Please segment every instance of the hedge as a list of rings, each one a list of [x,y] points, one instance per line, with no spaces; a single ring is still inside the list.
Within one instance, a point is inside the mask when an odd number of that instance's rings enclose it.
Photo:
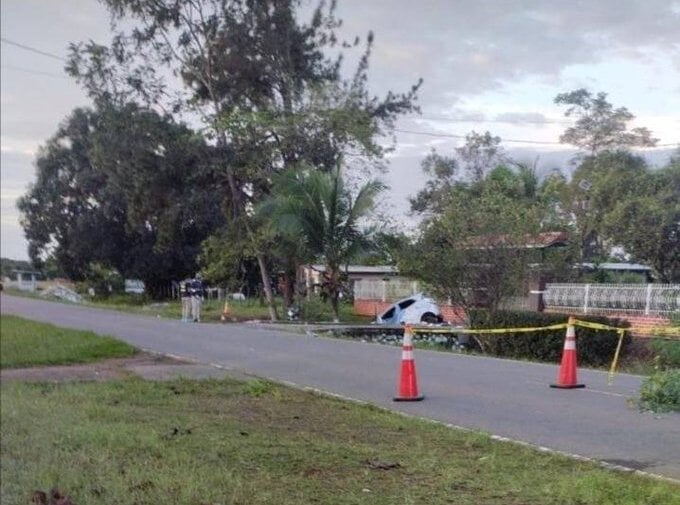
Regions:
[[[524,333],[492,334],[479,336],[470,340],[470,345],[485,353],[502,357],[520,358],[552,362],[558,362],[561,358],[565,336],[565,329]],[[492,319],[487,311],[479,309],[470,309],[469,314],[471,328],[475,329],[490,328],[515,328],[548,326],[566,322],[569,316],[565,314],[511,311],[497,311]],[[580,364],[594,366],[602,366],[610,363],[614,355],[619,336],[616,330],[597,330],[576,326],[578,358]],[[620,319],[589,315],[578,315],[577,319],[621,328],[631,326],[628,322]],[[623,357],[631,341],[631,335],[626,331],[621,353]]]

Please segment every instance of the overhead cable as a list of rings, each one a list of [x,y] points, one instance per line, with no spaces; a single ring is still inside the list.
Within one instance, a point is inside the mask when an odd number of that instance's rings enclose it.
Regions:
[[[66,58],[60,56],[49,52],[43,51],[39,49],[10,40],[4,37],[0,37],[0,40],[4,43],[32,52],[38,54],[48,57],[62,61],[67,61]]]

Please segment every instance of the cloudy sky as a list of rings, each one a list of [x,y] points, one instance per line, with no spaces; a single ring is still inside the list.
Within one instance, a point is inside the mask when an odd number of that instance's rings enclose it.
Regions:
[[[401,119],[398,125],[398,146],[391,158],[391,168],[384,178],[392,188],[387,199],[396,212],[403,212],[407,196],[415,193],[424,182],[419,170],[419,161],[431,148],[450,154],[469,130],[488,131],[505,139],[504,147],[517,157],[533,160],[537,157],[543,170],[565,165],[572,152],[556,143],[561,132],[571,123],[552,102],[556,94],[581,87],[607,92],[613,105],[626,107],[637,116],[635,125],[648,127],[667,148],[680,142],[680,0],[420,0],[339,0],[338,15],[343,19],[346,36],[374,31],[377,37],[371,67],[371,88],[377,93],[405,90],[421,77],[425,80],[418,99],[423,113]],[[108,13],[94,0],[2,0],[1,9],[1,255],[22,260],[28,256],[14,203],[34,178],[33,160],[38,147],[56,130],[58,124],[74,107],[88,104],[84,94],[62,71],[68,42],[92,39],[105,44],[109,39]],[[662,163],[669,149],[644,154]],[[48,54],[40,54],[21,48],[17,43]]]

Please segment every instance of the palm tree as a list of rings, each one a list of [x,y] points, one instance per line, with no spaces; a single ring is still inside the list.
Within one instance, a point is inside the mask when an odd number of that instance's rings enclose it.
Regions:
[[[373,209],[376,197],[385,187],[380,181],[372,180],[364,184],[354,193],[345,185],[340,164],[333,171],[325,172],[306,167],[282,172],[274,180],[272,196],[259,210],[268,217],[275,230],[299,244],[301,253],[309,260],[320,260],[325,266],[325,292],[329,295],[335,320],[339,322],[339,300],[341,267],[347,264],[367,243],[366,234],[361,230],[359,221]]]

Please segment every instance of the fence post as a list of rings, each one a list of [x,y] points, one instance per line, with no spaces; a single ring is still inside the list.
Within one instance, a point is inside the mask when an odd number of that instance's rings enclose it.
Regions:
[[[649,315],[650,311],[651,299],[652,288],[652,284],[648,284],[647,287],[646,294],[645,311],[645,315]]]
[[[590,288],[590,284],[585,284],[584,304],[583,309],[583,313],[587,315],[588,308],[589,294]]]

